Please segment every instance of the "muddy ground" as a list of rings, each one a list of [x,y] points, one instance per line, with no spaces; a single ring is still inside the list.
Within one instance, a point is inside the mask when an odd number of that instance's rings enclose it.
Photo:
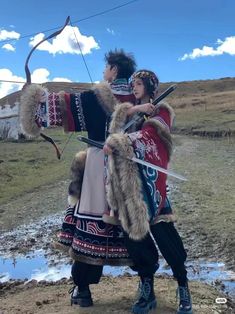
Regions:
[[[235,225],[235,197],[233,189],[235,182],[235,159],[235,143],[230,140],[213,140],[175,136],[175,150],[171,165],[172,170],[184,175],[189,179],[184,183],[173,179],[169,179],[172,203],[178,220],[176,225],[182,237],[188,253],[188,259],[193,261],[203,258],[214,261],[225,262],[228,269],[234,270],[235,260],[235,245],[234,241]],[[40,248],[48,249],[59,227],[65,204],[68,181],[65,180],[33,191],[0,206],[0,230],[1,244],[0,255],[25,254]],[[32,282],[27,284],[16,281],[0,284],[0,313],[114,313],[129,313],[136,289],[137,283],[137,277],[124,276],[120,278],[104,277],[99,286],[92,287],[94,296],[95,305],[92,310],[84,311],[70,307],[68,292],[71,282],[66,281],[53,284]],[[233,313],[231,300],[227,305],[217,305],[214,300],[221,295],[215,288],[198,282],[191,282],[195,313]],[[176,283],[169,278],[157,278],[156,283],[156,291],[159,302],[157,313],[174,313],[177,306],[175,299],[175,293]],[[37,226],[37,221],[44,217],[56,214],[54,224],[47,222],[46,218]],[[17,227],[21,227],[18,232],[4,233],[15,229]],[[33,233],[31,229],[31,222],[35,223]],[[23,233],[22,224],[26,224]]]
[[[109,277],[103,277],[99,285],[95,285],[91,287],[93,296],[94,306],[88,309],[82,309],[76,306],[70,307],[68,291],[72,284],[67,280],[61,281],[52,285],[44,282],[40,283],[33,282],[26,284],[20,282],[7,286],[1,289],[1,313],[7,314],[20,313],[25,314],[46,313],[50,314],[57,313],[65,314],[66,313],[79,313],[110,314],[114,313],[121,314],[126,314],[130,313],[131,306],[135,297],[138,281],[137,277],[124,276],[115,278]],[[194,303],[194,314],[208,314],[225,313],[230,314],[234,313],[230,303],[226,305],[217,305],[214,300],[218,297],[218,293],[211,287],[197,282],[192,282],[190,286],[192,291]],[[176,284],[173,280],[165,278],[157,278],[155,286],[157,293],[158,306],[156,311],[150,312],[161,314],[172,314],[176,313],[177,303],[175,295]]]

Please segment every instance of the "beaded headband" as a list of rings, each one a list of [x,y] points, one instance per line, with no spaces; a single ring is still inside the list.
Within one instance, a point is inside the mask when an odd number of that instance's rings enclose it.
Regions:
[[[150,85],[154,87],[154,90],[157,90],[159,82],[156,76],[153,72],[145,70],[141,70],[136,72],[131,76],[130,83],[132,83],[136,78],[145,79],[149,80]]]

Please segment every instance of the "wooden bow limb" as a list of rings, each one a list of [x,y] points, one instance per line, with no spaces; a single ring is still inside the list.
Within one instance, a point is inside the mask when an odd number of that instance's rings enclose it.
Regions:
[[[35,51],[37,47],[45,41],[50,39],[60,34],[69,23],[70,22],[70,18],[69,15],[66,19],[65,23],[62,28],[55,32],[43,39],[34,46],[27,57],[25,64],[26,82],[27,82],[26,85],[30,85],[31,83],[31,74],[28,65],[30,58],[31,57],[33,52]],[[47,141],[51,143],[54,147],[56,151],[57,157],[59,160],[61,157],[61,153],[58,147],[52,138],[48,136],[43,133],[40,133],[40,136]]]
[[[70,21],[70,17],[69,15],[66,19],[64,26],[62,28],[55,32],[43,39],[34,46],[31,50],[28,56],[27,57],[25,64],[25,68],[26,78],[27,84],[31,84],[31,74],[28,66],[29,60],[32,54],[40,44],[41,44],[45,41],[54,37],[60,34],[69,23]]]

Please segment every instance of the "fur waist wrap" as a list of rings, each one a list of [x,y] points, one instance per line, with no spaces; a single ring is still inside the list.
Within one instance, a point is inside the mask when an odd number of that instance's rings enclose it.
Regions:
[[[123,104],[118,108],[119,112],[114,113],[114,120],[111,124],[112,131],[117,130],[117,133],[111,134],[107,140],[107,144],[111,146],[116,152],[108,157],[107,198],[109,204],[111,208],[117,215],[123,228],[129,235],[129,237],[135,240],[140,240],[144,238],[148,232],[150,224],[156,221],[161,212],[161,210],[164,206],[166,198],[166,175],[149,167],[139,165],[126,158],[136,157],[149,162],[160,167],[167,168],[172,148],[172,142],[170,132],[171,120],[171,108],[167,105],[161,105],[156,116],[146,121],[140,130],[129,134],[123,134],[120,130],[121,126],[127,122],[123,120],[125,109],[128,109],[127,104]]]

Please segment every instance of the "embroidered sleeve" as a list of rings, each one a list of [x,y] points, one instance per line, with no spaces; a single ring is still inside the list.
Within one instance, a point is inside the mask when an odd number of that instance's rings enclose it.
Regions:
[[[66,109],[66,113],[67,127],[69,132],[75,131],[79,132],[80,131],[86,131],[86,126],[85,119],[83,111],[83,105],[81,99],[81,95],[80,93],[76,93],[74,94],[65,94]]]
[[[73,94],[65,93],[63,98],[65,103],[64,106],[65,110],[63,114],[63,124],[66,131],[70,132],[74,132],[87,131],[89,137],[95,140],[104,141],[105,128],[107,116],[105,112],[102,107],[98,101],[96,96],[92,90],[88,90],[81,93],[75,93]]]

